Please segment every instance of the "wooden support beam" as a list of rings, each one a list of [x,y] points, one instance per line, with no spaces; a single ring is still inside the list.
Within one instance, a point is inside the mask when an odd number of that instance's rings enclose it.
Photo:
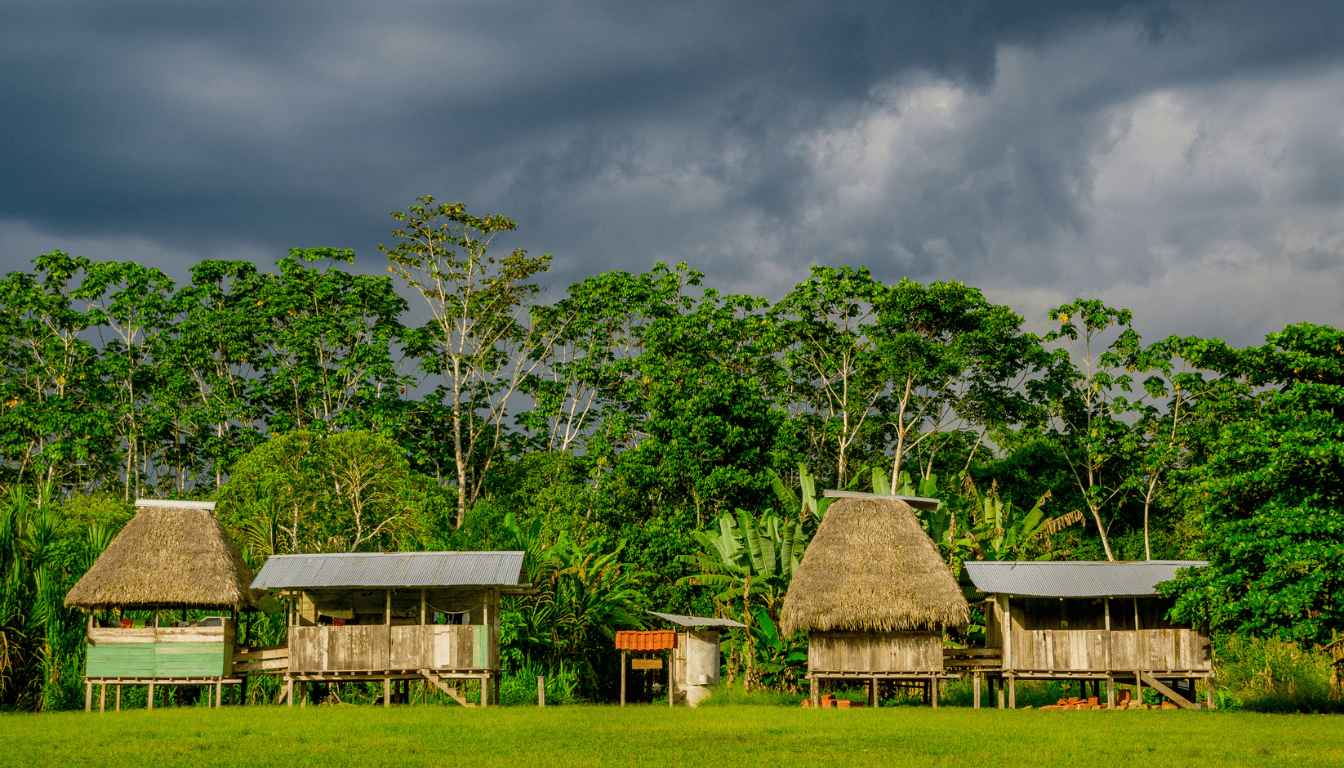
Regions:
[[[383,707],[390,707],[391,703],[391,677],[383,677]]]
[[[545,708],[545,685],[543,676],[537,676],[538,704],[539,708]]]
[[[1015,686],[1015,677],[1011,675],[1008,679],[1008,708],[1012,709],[1016,709]]]
[[[151,681],[148,685],[147,708],[152,710],[154,707],[154,702],[155,684]]]
[[[1217,709],[1215,698],[1215,687],[1213,677],[1206,677],[1205,680],[1207,707],[1210,709]]]
[[[1195,705],[1190,701],[1151,675],[1143,674],[1142,680],[1171,700],[1180,707],[1184,709],[1196,709]]]
[[[820,701],[820,680],[815,676],[810,677],[810,696],[813,708],[818,708]]]
[[[674,704],[674,678],[675,656],[675,650],[670,650],[668,660],[668,705],[670,709]]]
[[[973,673],[973,708],[977,709],[981,708],[981,673],[977,671]]]
[[[93,683],[86,678],[86,692],[85,711],[87,712],[91,711],[92,695],[92,691]]]
[[[624,707],[626,705],[627,689],[627,671],[628,663],[626,650],[621,650],[620,695],[620,706]]]
[[[223,690],[223,686],[222,682],[217,682],[215,685],[215,704],[216,708],[222,707]]]
[[[938,699],[939,695],[938,686],[938,680],[936,676],[930,676],[929,686],[931,705],[934,709],[938,708]]]
[[[480,704],[482,708],[488,707],[490,698],[489,693],[489,675],[482,675],[480,678],[481,687]]]
[[[100,685],[99,712],[104,712],[106,708],[107,688],[107,683],[105,682]]]
[[[1116,705],[1115,683],[1113,675],[1108,675],[1106,679],[1107,689],[1107,702],[1108,708],[1114,709]]]
[[[876,709],[879,705],[878,688],[878,678],[874,676],[871,680],[870,698],[869,706]]]
[[[118,684],[115,687],[115,711],[121,711],[122,685]]]

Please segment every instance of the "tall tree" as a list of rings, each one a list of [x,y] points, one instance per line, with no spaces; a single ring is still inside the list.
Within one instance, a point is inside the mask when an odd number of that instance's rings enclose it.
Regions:
[[[518,228],[512,218],[491,214],[482,218],[468,214],[464,203],[435,205],[434,198],[425,195],[406,211],[391,214],[403,226],[392,234],[401,240],[392,248],[379,244],[391,263],[389,267],[422,295],[434,318],[423,337],[424,348],[433,353],[423,363],[446,382],[439,392],[450,412],[458,497],[456,525],[461,527],[469,507],[475,502],[503,439],[510,400],[536,368],[541,365],[566,325],[529,323],[533,300],[541,289],[530,279],[549,268],[550,256],[530,257],[521,248],[499,259],[490,250],[495,236]]]

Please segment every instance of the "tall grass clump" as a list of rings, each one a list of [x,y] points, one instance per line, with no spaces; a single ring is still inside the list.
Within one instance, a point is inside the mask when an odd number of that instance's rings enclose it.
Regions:
[[[1294,643],[1272,638],[1267,639],[1228,635],[1215,638],[1218,697],[1220,706],[1268,712],[1344,712],[1344,702],[1330,696],[1330,681],[1332,660],[1327,654],[1304,650]]]

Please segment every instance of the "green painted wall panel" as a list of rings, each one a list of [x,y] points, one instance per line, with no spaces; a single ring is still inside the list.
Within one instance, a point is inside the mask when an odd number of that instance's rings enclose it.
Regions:
[[[229,674],[231,647],[222,643],[103,643],[96,645],[88,645],[86,675],[90,677],[209,677]]]
[[[472,627],[473,633],[473,640],[472,644],[473,654],[473,668],[489,668],[489,627],[484,625],[475,625]]]
[[[142,677],[153,676],[155,663],[154,643],[128,643],[126,644],[104,644],[87,646],[86,674],[91,677]]]

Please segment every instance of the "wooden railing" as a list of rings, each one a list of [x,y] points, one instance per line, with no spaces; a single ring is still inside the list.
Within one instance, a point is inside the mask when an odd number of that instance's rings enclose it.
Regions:
[[[233,658],[233,674],[237,675],[246,674],[282,674],[288,671],[289,665],[289,649],[287,645],[236,649]]]

